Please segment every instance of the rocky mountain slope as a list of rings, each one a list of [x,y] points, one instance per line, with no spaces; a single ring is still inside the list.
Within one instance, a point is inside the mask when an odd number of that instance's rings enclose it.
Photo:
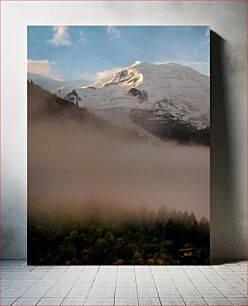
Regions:
[[[57,95],[80,106],[86,108],[100,117],[108,120],[114,124],[123,127],[127,127],[152,140],[156,139],[169,140],[177,140],[183,142],[195,142],[201,144],[209,144],[210,120],[210,92],[209,77],[198,72],[189,67],[183,65],[171,63],[158,65],[149,63],[135,62],[133,65],[119,70],[106,79],[102,79],[93,84],[75,87],[72,91],[69,87],[62,87],[53,91]]]

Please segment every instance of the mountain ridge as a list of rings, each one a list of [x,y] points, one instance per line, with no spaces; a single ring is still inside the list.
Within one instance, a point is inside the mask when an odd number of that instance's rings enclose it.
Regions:
[[[210,106],[210,86],[209,77],[198,72],[188,66],[176,63],[170,63],[156,64],[137,61],[135,63],[112,73],[109,77],[87,85],[88,86],[77,86],[73,88],[63,86],[58,89],[51,91],[55,94],[62,98],[70,101],[81,107],[86,108],[97,116],[110,121],[121,127],[127,127],[141,132],[145,130],[151,135],[158,136],[163,140],[173,139],[172,135],[177,135],[175,140],[181,139],[179,132],[183,128],[183,134],[189,134],[185,139],[197,140],[197,143],[209,144],[210,118],[210,114],[209,110]],[[118,108],[123,115],[116,117],[116,111]],[[164,131],[163,135],[159,132],[159,128]],[[202,135],[204,136],[201,142]]]

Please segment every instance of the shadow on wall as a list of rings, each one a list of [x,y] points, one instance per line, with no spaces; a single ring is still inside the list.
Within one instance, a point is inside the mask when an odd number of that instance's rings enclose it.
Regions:
[[[211,78],[211,91],[210,95],[211,103],[211,165],[210,163],[211,171],[211,214],[210,218],[211,222],[210,231],[211,264],[229,262],[228,258],[235,258],[239,259],[238,254],[243,252],[239,250],[240,232],[239,224],[235,221],[236,207],[233,195],[233,186],[234,178],[231,151],[231,125],[229,121],[229,114],[227,105],[226,86],[224,77],[225,75],[224,59],[225,51],[225,40],[211,30],[210,34],[211,44],[210,50],[211,62],[210,66]]]

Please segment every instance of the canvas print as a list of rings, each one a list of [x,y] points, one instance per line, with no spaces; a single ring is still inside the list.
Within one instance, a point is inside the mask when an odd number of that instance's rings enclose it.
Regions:
[[[209,238],[210,222],[210,82],[209,59],[209,28],[205,26],[27,26],[27,90],[28,122],[28,264],[43,265],[166,265],[209,264],[210,244]]]

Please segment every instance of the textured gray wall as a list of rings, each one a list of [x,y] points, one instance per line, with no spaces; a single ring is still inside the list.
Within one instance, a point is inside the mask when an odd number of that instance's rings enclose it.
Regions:
[[[104,2],[91,3],[87,2],[53,2],[45,3],[35,2],[2,2],[2,11],[2,114],[2,203],[1,212],[3,232],[3,258],[13,259],[26,258],[26,224],[27,220],[26,209],[26,76],[26,25],[45,24],[94,24],[121,25],[130,24],[142,25],[146,24],[163,25],[209,25],[212,31],[211,38],[211,51],[212,55],[211,76],[212,139],[211,158],[211,252],[212,262],[246,258],[247,245],[246,240],[247,229],[246,224],[246,110],[247,95],[246,68],[246,1],[236,1],[197,1],[131,2],[126,3]]]

